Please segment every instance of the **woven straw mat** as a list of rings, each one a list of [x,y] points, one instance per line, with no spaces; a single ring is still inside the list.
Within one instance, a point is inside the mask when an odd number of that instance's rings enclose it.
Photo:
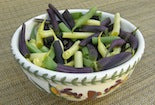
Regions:
[[[0,0],[0,104],[3,105],[155,105],[155,54],[155,0]],[[94,6],[98,7],[98,10],[113,13],[120,12],[121,16],[125,18],[135,24],[135,25],[140,27],[140,29],[144,36],[146,44],[146,47],[144,55],[141,60],[138,64],[130,79],[118,89],[114,92],[105,97],[93,100],[78,102],[74,102],[61,99],[62,98],[55,97],[45,92],[41,91],[32,84],[26,77],[24,73],[23,73],[13,57],[10,48],[10,42],[11,38],[17,27],[27,20],[33,17],[46,12],[46,10],[48,7],[48,3],[52,3],[55,7],[59,9],[76,8],[90,8]]]

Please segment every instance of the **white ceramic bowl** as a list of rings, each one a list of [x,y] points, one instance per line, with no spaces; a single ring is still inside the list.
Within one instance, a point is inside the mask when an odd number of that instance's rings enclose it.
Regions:
[[[140,60],[144,52],[145,42],[144,44],[144,39],[140,31],[138,30],[137,29],[136,36],[138,39],[138,43],[139,45],[137,51],[133,57],[125,63],[111,69],[104,71],[97,72],[91,73],[77,74],[69,73],[65,73],[48,70],[37,66],[31,63],[24,58],[19,51],[18,46],[18,44],[19,34],[21,30],[21,25],[16,31],[13,36],[11,42],[11,46],[12,52],[14,56],[17,61],[21,66],[22,69],[27,76],[35,85],[41,89],[47,91],[45,92],[51,93],[57,96],[64,98],[68,100],[79,101],[88,99],[92,99],[105,96],[106,95],[110,93],[120,86],[121,84],[125,82],[132,73],[136,65]],[[38,16],[31,19],[26,22],[25,21],[26,27],[26,39],[30,38],[30,33],[32,29],[32,27],[36,24],[34,21],[35,18],[40,18],[44,19],[47,15],[48,14],[45,14]],[[128,21],[122,18],[121,21],[121,28],[126,31],[130,32],[134,30],[136,27]],[[114,15],[110,14],[111,13],[102,12],[103,17],[110,17],[113,22]],[[71,9],[70,12],[81,12],[85,13],[89,10],[83,9]],[[62,13],[63,11],[64,10],[60,11]]]

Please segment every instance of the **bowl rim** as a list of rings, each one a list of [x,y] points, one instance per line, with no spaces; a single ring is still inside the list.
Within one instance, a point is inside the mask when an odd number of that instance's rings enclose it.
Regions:
[[[98,79],[106,75],[110,75],[109,76],[113,74],[117,71],[121,72],[122,68],[126,69],[132,65],[134,65],[134,63],[139,61],[141,58],[144,52],[145,45],[144,38],[142,34],[139,30],[137,30],[136,35],[137,39],[138,37],[138,46],[137,50],[135,54],[131,59],[124,63],[116,67],[103,71],[96,72],[90,73],[67,73],[54,71],[50,70],[37,66],[30,62],[25,59],[19,51],[17,45],[18,40],[19,32],[20,31],[22,26],[19,26],[13,35],[11,41],[11,48],[12,52],[15,57],[24,68],[29,67],[29,70],[32,72],[36,72],[34,71],[38,70],[37,74],[41,76],[44,74],[46,74],[46,77],[50,79],[52,76],[56,76],[56,79],[60,80],[61,79],[65,77],[68,77],[65,79],[69,81],[75,79],[75,78],[79,78],[78,81],[80,81],[84,78],[86,77],[88,81],[94,78],[95,76]],[[88,9],[67,9],[71,12],[83,12],[83,13],[88,11]],[[43,17],[48,14],[46,12],[45,14],[39,15],[30,19],[25,22],[25,24],[28,24],[34,20],[35,18],[39,17]],[[123,18],[121,18],[121,21],[126,23],[126,24],[130,25],[131,28],[134,29],[136,28],[132,23]],[[113,14],[101,11],[97,11],[100,12],[102,12],[102,14],[108,17],[112,17],[113,19],[114,15]],[[65,10],[61,10],[59,12],[61,13]]]

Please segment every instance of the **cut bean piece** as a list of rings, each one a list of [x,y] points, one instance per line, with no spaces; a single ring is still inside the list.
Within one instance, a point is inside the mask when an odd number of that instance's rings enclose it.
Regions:
[[[118,36],[120,32],[120,22],[121,18],[119,13],[116,13],[114,19],[114,24],[113,29],[111,33],[112,36]]]
[[[76,39],[84,39],[92,35],[94,33],[88,32],[63,32],[62,38]]]
[[[77,51],[74,55],[74,67],[77,68],[82,68],[83,66],[83,56],[81,51]]]
[[[107,36],[105,37],[101,37],[101,42],[105,44],[110,44],[113,40],[120,39],[120,37],[114,36]],[[98,38],[97,37],[93,37],[92,39],[92,43],[96,45],[98,42]]]
[[[63,56],[64,59],[68,59],[76,53],[76,51],[78,51],[80,47],[79,46],[80,41],[79,40],[75,42],[68,50],[64,51],[62,56]]]

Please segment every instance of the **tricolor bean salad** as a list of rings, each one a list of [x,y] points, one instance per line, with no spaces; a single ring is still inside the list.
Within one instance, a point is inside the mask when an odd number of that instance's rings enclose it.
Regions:
[[[62,14],[51,4],[49,4],[49,9],[47,9],[48,17],[47,19],[37,19],[33,20],[37,23],[33,28],[29,40],[25,40],[25,31],[26,25],[23,23],[21,32],[19,36],[19,50],[24,57],[29,61],[38,66],[51,70],[60,72],[73,73],[88,73],[106,70],[117,66],[129,60],[135,53],[137,49],[138,45],[138,40],[135,35],[137,28],[131,32],[127,32],[121,29],[120,25],[121,23],[121,18],[119,13],[116,13],[114,17],[114,22],[112,23],[110,17],[103,18],[101,12],[97,12],[97,8],[95,7],[91,8],[88,12],[84,14],[81,12],[77,12],[71,13],[66,9]]]

